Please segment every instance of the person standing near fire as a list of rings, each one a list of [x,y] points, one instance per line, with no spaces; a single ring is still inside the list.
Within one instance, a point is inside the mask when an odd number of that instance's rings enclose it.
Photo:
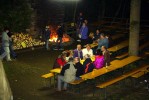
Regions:
[[[46,50],[49,50],[49,42],[51,31],[49,26],[46,26],[44,33],[45,45]]]
[[[64,50],[62,42],[63,35],[64,33],[64,29],[62,24],[60,25],[58,25],[57,33],[58,37],[56,43],[56,48],[53,49],[55,50]]]

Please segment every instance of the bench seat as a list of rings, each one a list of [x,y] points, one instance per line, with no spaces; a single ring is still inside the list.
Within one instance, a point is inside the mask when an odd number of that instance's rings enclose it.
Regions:
[[[48,73],[43,75],[40,77],[47,79],[45,78],[50,78],[54,76],[54,74],[52,73]]]
[[[79,80],[75,80],[75,81],[68,83],[72,85],[77,85],[85,81],[86,80],[80,79]]]

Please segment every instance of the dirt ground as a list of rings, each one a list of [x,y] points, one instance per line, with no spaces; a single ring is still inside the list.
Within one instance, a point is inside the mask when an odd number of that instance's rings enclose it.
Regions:
[[[52,69],[53,63],[56,58],[61,52],[62,51],[47,51],[42,48],[41,49],[29,50],[18,52],[18,57],[16,61],[10,62],[3,61],[7,76],[11,86],[14,98],[14,100],[100,100],[104,98],[99,98],[100,96],[101,91],[100,91],[96,89],[96,93],[94,97],[92,96],[92,92],[91,90],[83,95],[83,93],[78,94],[67,92],[56,92],[56,88],[55,90],[52,86],[51,88],[44,87],[44,81],[41,77],[42,74],[46,74],[47,73]],[[143,83],[141,85],[140,83],[138,88],[134,88],[130,86],[125,86],[119,87],[118,84],[113,85],[108,88],[109,91],[111,91],[110,95],[108,96],[108,100],[148,100],[149,98],[149,92],[144,88],[145,86]],[[67,47],[70,48],[71,48],[71,46]],[[72,48],[75,47],[74,45]],[[130,82],[130,80],[127,81]],[[83,88],[86,89],[88,88]]]

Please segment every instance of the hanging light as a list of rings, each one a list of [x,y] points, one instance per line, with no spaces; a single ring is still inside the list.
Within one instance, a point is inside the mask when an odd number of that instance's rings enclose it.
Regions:
[[[54,1],[65,2],[75,2],[73,1],[77,2],[75,1],[81,1],[79,0],[51,0]]]

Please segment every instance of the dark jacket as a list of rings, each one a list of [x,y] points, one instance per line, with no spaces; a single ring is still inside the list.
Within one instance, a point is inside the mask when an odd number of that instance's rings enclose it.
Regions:
[[[76,57],[78,57],[78,51],[80,54],[80,58],[83,59],[83,55],[82,51],[79,52],[76,48],[74,51],[74,56],[73,54],[74,59]]]
[[[48,29],[49,30],[45,30],[44,34],[45,40],[51,39],[50,38],[51,31]]]
[[[87,42],[87,44],[92,44],[94,40],[94,38],[88,37]]]
[[[76,76],[77,77],[79,77],[84,74],[84,69],[83,65],[79,62],[75,64],[75,68],[77,69]]]
[[[98,40],[100,37],[100,32],[99,34],[95,33],[94,38],[94,40]]]
[[[71,64],[66,63],[68,64],[65,64],[62,68],[61,73],[60,71],[60,75],[64,76],[65,70],[69,69],[70,65]],[[75,65],[74,64],[74,66],[75,66]]]
[[[93,64],[91,59],[89,58],[88,58],[84,61],[83,65],[84,69],[84,73],[87,73],[93,71],[94,67],[95,68],[94,64]]]
[[[84,20],[83,16],[78,16],[77,21],[77,25],[79,29],[80,29]]]
[[[60,27],[57,31],[58,37],[63,37],[63,35],[64,31],[62,27]]]
[[[106,66],[106,62],[109,67],[110,63],[110,53],[107,49],[104,53],[104,61]]]

